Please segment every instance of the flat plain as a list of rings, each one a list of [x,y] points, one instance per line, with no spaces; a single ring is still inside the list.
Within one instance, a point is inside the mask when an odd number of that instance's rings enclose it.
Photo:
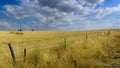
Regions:
[[[16,31],[0,31],[0,68],[14,68],[12,67],[19,68],[120,68],[120,45],[120,30],[116,29],[112,30],[102,30],[84,31],[24,31],[20,32]],[[16,61],[14,64],[8,45],[10,43],[11,43],[14,49],[16,60]],[[25,60],[27,61],[24,61],[24,50],[26,48],[26,58]]]

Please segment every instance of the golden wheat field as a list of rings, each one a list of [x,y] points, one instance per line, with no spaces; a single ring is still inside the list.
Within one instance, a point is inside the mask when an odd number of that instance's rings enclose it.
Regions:
[[[14,31],[0,31],[0,68],[120,68],[120,30],[95,30],[93,31],[51,31],[24,31],[20,32]],[[10,50],[8,46],[8,43],[11,43],[14,49],[15,54],[16,58],[16,62],[14,63],[11,55]],[[26,61],[24,61],[24,51],[25,47],[27,52],[26,57]]]

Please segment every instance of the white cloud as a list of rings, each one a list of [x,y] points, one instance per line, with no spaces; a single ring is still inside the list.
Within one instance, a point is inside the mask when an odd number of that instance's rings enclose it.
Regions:
[[[77,0],[80,4],[81,5],[85,5],[95,7],[98,5],[100,5],[105,1],[103,0]]]
[[[71,0],[67,1],[67,0],[64,1],[64,0],[59,4],[62,4],[58,6],[60,7],[55,6],[53,9],[50,5],[51,5],[51,4],[47,6],[39,5],[40,3],[37,2],[39,1],[32,2],[34,1],[26,0],[21,0],[21,4],[19,5],[7,5],[3,7],[5,8],[7,13],[8,13],[14,17],[19,20],[22,19],[29,17],[33,17],[38,19],[39,21],[37,22],[42,23],[39,25],[43,24],[41,25],[46,25],[48,28],[48,26],[51,27],[56,27],[60,24],[59,23],[63,24],[68,23],[67,25],[68,25],[74,22],[74,20],[78,20],[79,17],[80,20],[83,19],[83,15],[75,15],[76,12],[81,14],[85,13],[83,14],[87,14],[89,12],[86,10],[84,10],[84,8],[78,4],[75,4],[78,2]],[[40,0],[41,1],[45,2],[44,1],[44,0]],[[60,3],[56,4],[57,5]],[[46,1],[48,0],[45,0]]]
[[[22,23],[21,26],[26,29],[34,28],[47,29],[60,29],[67,26],[71,26],[71,27],[67,27],[72,29],[72,25],[73,26],[78,26],[75,28],[82,28],[84,29],[90,27],[96,27],[95,24],[91,23],[95,21],[91,21],[90,19],[92,15],[92,18],[96,18],[96,19],[104,17],[107,15],[111,14],[111,13],[120,11],[120,5],[119,5],[115,7],[103,8],[101,7],[97,9],[95,7],[98,5],[102,5],[104,1],[105,0],[51,0],[53,1],[49,0],[20,0],[20,4],[18,5],[5,5],[4,8],[6,9],[6,13],[13,16],[15,19],[20,20],[26,20],[26,18],[29,18],[30,18],[30,22],[28,19],[27,19],[29,23],[30,24],[26,24]],[[32,19],[29,17],[31,17],[34,19]],[[75,24],[78,23],[78,25]],[[33,24],[34,23],[36,24]]]
[[[3,6],[5,7],[7,12],[11,15],[12,15],[17,19],[22,19],[23,18],[32,16],[36,14],[34,10],[34,9],[28,7],[15,5],[14,6],[8,5]]]
[[[9,22],[5,20],[1,20],[0,23],[0,29],[4,29],[2,28],[6,29],[10,29],[14,28],[14,26],[13,28],[14,24]]]
[[[102,9],[98,9],[97,11],[96,18],[99,18],[104,17],[112,13],[120,11],[120,5],[117,5],[119,6],[108,8]]]

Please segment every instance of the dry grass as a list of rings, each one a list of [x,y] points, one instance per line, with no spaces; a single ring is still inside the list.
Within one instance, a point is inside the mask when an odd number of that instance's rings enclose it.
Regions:
[[[0,68],[13,68],[12,60],[9,49],[7,45],[10,41],[12,43],[15,51],[17,63],[16,64],[16,68],[103,68],[110,67],[111,58],[108,57],[110,57],[109,53],[112,48],[116,47],[117,42],[116,41],[120,40],[120,39],[116,39],[115,35],[119,36],[119,31],[113,30],[106,30],[102,31],[102,30],[100,31],[91,31],[71,32],[53,31],[26,31],[22,32],[25,34],[21,35],[15,33],[17,32],[14,32],[10,33],[10,31],[0,31],[0,60],[3,62],[0,62]],[[26,62],[24,62],[23,55],[23,51],[25,47],[27,50],[27,57]],[[66,41],[64,40],[66,37]]]

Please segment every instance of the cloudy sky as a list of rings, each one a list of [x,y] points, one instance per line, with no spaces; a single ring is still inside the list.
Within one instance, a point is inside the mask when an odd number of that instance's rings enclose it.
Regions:
[[[30,29],[47,30],[90,30],[103,29],[120,28],[120,0],[0,0],[0,29],[5,29],[9,30],[22,28],[23,29]]]

